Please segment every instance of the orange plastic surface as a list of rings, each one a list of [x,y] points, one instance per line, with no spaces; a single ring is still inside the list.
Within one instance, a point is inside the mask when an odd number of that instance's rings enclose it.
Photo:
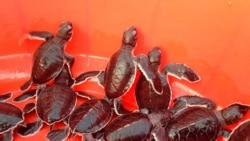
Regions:
[[[42,41],[22,40],[25,34],[34,30],[45,30],[56,33],[59,24],[63,21],[71,21],[73,24],[73,38],[67,45],[66,52],[72,54],[76,57],[75,63],[73,67],[73,75],[76,76],[83,72],[90,70],[104,69],[109,57],[120,47],[122,34],[125,29],[133,25],[137,27],[138,31],[138,43],[134,53],[135,55],[139,53],[147,53],[153,46],[160,46],[162,50],[162,66],[169,62],[185,63],[196,71],[202,77],[200,82],[191,84],[187,82],[170,77],[170,82],[174,97],[187,94],[200,94],[214,100],[219,106],[224,107],[234,102],[241,102],[246,104],[250,104],[250,95],[249,91],[250,85],[249,80],[250,64],[249,66],[250,46],[250,2],[246,0],[237,1],[235,0],[223,0],[213,1],[209,0],[197,1],[160,0],[148,1],[119,0],[56,0],[52,1],[46,0],[28,0],[22,1],[16,0],[0,2],[0,93],[14,91],[14,98],[20,94],[19,89],[20,85],[30,78],[32,55]],[[88,82],[78,86],[75,89],[86,91],[101,97],[103,96],[103,89],[93,82]],[[33,136],[23,138],[15,134],[14,139],[19,141],[26,140],[44,140],[49,128],[45,124],[41,131]],[[131,90],[124,98],[125,106],[131,109],[135,109],[136,105],[134,101],[133,91],[134,87]],[[23,109],[24,103],[14,103]],[[35,114],[25,120],[35,120]],[[79,140],[80,136],[76,136],[73,140]]]

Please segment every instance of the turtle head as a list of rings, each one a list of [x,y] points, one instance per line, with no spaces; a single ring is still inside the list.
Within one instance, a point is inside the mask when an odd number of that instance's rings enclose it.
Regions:
[[[125,45],[129,45],[133,47],[136,45],[137,39],[137,32],[135,27],[133,26],[124,31],[123,36],[122,43]]]
[[[148,53],[148,57],[151,64],[158,68],[159,64],[160,66],[161,56],[161,51],[159,47],[155,47]]]
[[[60,24],[57,34],[57,37],[62,38],[64,40],[69,41],[71,38],[73,33],[72,28],[73,30],[72,23],[70,22],[64,22]]]
[[[250,110],[250,106],[248,105],[244,105],[239,103],[235,103],[233,104],[232,104],[225,108],[221,110],[221,116],[224,121],[224,122],[226,125],[230,125],[235,123],[239,121],[241,119],[242,119],[245,114]]]

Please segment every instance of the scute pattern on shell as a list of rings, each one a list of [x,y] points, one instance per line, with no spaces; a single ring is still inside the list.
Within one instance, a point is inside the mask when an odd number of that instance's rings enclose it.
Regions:
[[[112,115],[112,110],[108,102],[102,99],[98,100],[99,99],[91,99],[93,100],[89,100],[82,104],[73,111],[69,118],[69,126],[73,132],[82,133],[90,133],[95,132],[102,129],[109,121]]]
[[[104,139],[107,141],[119,141],[133,140],[147,141],[150,136],[153,126],[146,115],[141,113],[130,113],[132,114],[123,115],[115,119],[109,124],[105,128]],[[125,127],[127,128],[122,128]]]
[[[22,122],[23,120],[23,114],[21,110],[17,107],[11,104],[3,102],[0,102],[0,133],[5,132],[11,129],[11,128],[16,126],[17,124]]]
[[[107,97],[111,99],[119,97],[125,93],[131,86],[133,82],[135,75],[135,65],[133,61],[133,57],[131,53],[126,51],[119,50],[119,51],[114,54],[111,58],[109,63],[106,68],[104,78],[104,86],[106,94]]]
[[[37,102],[36,109],[37,107],[37,113],[40,118],[45,122],[49,124],[59,121],[65,118],[70,114],[74,107],[76,103],[76,96],[74,91],[69,87],[65,84],[65,86],[61,85],[63,84],[58,85],[56,84],[52,84],[54,85],[48,87],[41,91],[38,97]]]
[[[32,75],[31,75],[33,83],[41,84],[46,82],[57,76],[62,68],[64,63],[64,50],[62,46],[57,44],[52,40],[48,40],[50,41],[45,42],[42,47],[39,47],[34,54],[34,58],[33,63],[34,64],[32,68]],[[45,46],[44,44],[46,43],[46,45]]]
[[[203,141],[209,139],[209,141],[213,141],[217,138],[220,128],[221,130],[221,125],[213,111],[202,107],[190,107],[178,112],[177,114],[172,117],[172,119],[168,125],[167,125],[166,129],[167,137],[168,135],[170,141],[178,140],[195,141]]]

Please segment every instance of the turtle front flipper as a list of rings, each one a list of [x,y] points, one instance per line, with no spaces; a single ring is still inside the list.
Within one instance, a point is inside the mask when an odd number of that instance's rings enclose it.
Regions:
[[[208,98],[198,96],[194,96],[184,95],[186,96],[181,96],[176,98],[173,100],[174,104],[172,108],[170,108],[170,111],[173,113],[175,113],[189,106],[199,106],[204,107],[210,110],[214,110],[216,107],[216,103],[210,99]]]
[[[184,79],[190,82],[196,82],[200,80],[200,76],[193,70],[189,67],[184,64],[174,63],[170,63],[168,64],[162,69],[162,73],[165,75],[171,75],[178,78],[179,79]]]
[[[160,78],[156,72],[155,74],[155,72],[151,65],[150,64],[149,60],[148,60],[147,56],[146,56],[142,54],[135,56],[136,63],[137,63],[140,70],[145,77],[152,86],[155,92],[160,95],[163,93],[162,83]]]
[[[27,38],[32,39],[41,40],[45,40],[46,41],[52,39],[54,37],[52,33],[47,31],[32,31],[28,33]]]
[[[87,71],[89,72],[85,72],[81,74],[75,78],[75,84],[79,84],[84,82],[89,78],[94,77],[98,77],[99,75],[102,71]]]
[[[221,110],[217,111],[215,112],[217,113],[215,113],[218,119],[221,123],[221,124],[225,126],[226,125],[231,125],[240,121],[247,113],[250,109],[250,106],[248,105],[246,105],[238,103],[233,103],[235,104],[232,104]]]

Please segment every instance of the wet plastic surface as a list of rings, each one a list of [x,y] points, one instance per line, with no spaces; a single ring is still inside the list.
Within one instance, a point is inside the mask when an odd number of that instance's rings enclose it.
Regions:
[[[212,99],[222,107],[224,107],[234,102],[241,102],[250,105],[249,78],[250,67],[249,63],[250,47],[250,9],[249,11],[250,2],[245,0],[239,1],[230,1],[226,0],[220,1],[180,1],[160,0],[143,2],[126,0],[114,1],[116,0],[95,0],[91,1],[85,0],[76,0],[72,2],[64,0],[60,1],[46,2],[41,0],[35,1],[30,0],[22,1],[10,1],[0,2],[0,25],[1,29],[0,36],[0,93],[3,93],[15,90],[14,97],[20,94],[19,88],[29,77],[31,69],[32,55],[42,41],[21,40],[27,32],[34,30],[46,30],[56,33],[58,25],[63,21],[71,21],[73,24],[73,38],[68,44],[66,48],[67,53],[73,54],[76,58],[73,68],[73,75],[76,76],[85,71],[96,69],[104,69],[109,57],[120,47],[122,34],[124,30],[132,25],[136,26],[138,30],[138,44],[133,54],[143,53],[147,53],[153,46],[161,46],[163,56],[162,65],[171,62],[185,63],[199,73],[202,79],[200,82],[192,84],[170,77],[170,81],[174,97],[180,95],[197,93]],[[83,90],[101,97],[103,96],[103,89],[93,82],[88,82],[85,84],[79,85],[75,89]],[[48,131],[48,127],[46,124],[40,132],[33,136],[25,138],[15,135],[14,140],[33,140],[38,137],[43,139]],[[133,93],[134,86],[131,90],[124,98],[126,108],[135,109],[137,104],[130,104],[134,100]],[[24,103],[15,103],[23,109]],[[31,116],[26,120],[34,120],[36,116]]]

